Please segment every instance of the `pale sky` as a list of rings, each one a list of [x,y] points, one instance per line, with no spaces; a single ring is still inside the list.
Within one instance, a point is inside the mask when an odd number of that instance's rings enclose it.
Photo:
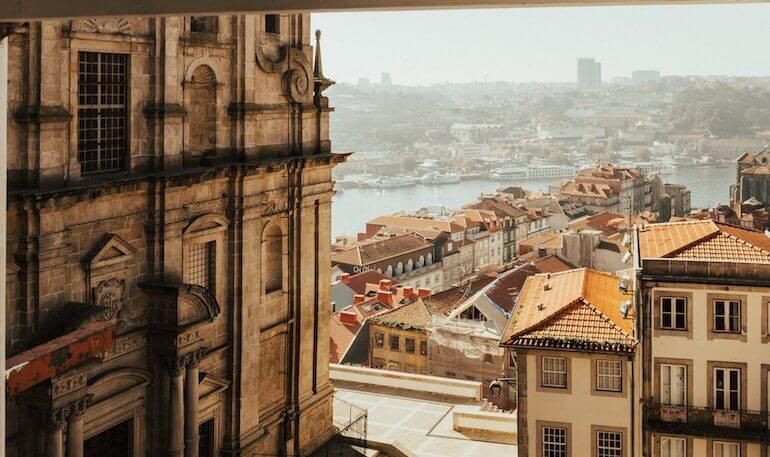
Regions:
[[[323,31],[322,45],[325,75],[339,81],[354,82],[361,76],[378,82],[382,71],[391,72],[393,84],[426,84],[438,82],[496,81],[573,81],[576,77],[576,58],[593,57],[602,63],[603,80],[615,76],[629,76],[634,69],[657,69],[663,74],[698,75],[717,75],[770,76],[770,4],[720,5],[592,7],[337,13],[321,13],[312,15],[312,26]]]

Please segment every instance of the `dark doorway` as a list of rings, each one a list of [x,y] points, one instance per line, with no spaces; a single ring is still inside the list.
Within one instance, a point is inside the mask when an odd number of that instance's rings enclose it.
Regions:
[[[211,419],[200,424],[199,429],[199,448],[198,457],[214,457],[214,419]]]
[[[86,440],[84,444],[84,457],[130,457],[133,455],[132,448],[132,421],[128,420],[113,427]]]

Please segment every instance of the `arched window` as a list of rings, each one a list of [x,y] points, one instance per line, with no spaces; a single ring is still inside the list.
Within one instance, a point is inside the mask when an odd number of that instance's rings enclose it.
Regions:
[[[396,269],[396,276],[400,276],[403,272],[404,270],[404,266],[402,262],[398,262]]]
[[[393,269],[392,265],[388,265],[387,269],[386,270],[386,275],[392,277],[393,275]]]
[[[407,272],[411,272],[412,271],[414,267],[414,263],[412,259],[409,259],[406,265],[406,270]]]
[[[425,264],[425,259],[424,255],[420,255],[419,259],[417,263],[417,268],[422,268]]]
[[[209,152],[215,150],[216,146],[216,77],[212,69],[206,65],[200,65],[194,70],[190,87],[190,108],[189,112],[190,126],[190,150],[194,152]]]
[[[283,289],[283,265],[284,259],[282,251],[282,231],[277,225],[272,224],[265,230],[262,241],[262,275],[265,293],[270,293]]]
[[[433,263],[433,257],[431,253],[428,253],[426,259],[426,265],[432,265]]]

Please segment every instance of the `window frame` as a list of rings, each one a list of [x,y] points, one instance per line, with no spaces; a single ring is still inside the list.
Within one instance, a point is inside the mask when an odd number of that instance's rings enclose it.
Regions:
[[[707,339],[711,340],[718,339],[727,339],[747,342],[746,324],[746,320],[748,305],[748,294],[722,293],[707,293],[707,311],[708,315],[707,332]],[[724,320],[723,325],[729,325],[729,320],[735,319],[733,322],[737,323],[738,327],[737,329],[726,327],[717,331],[717,302],[738,302],[737,316],[731,318],[732,312],[727,308],[725,308]]]
[[[670,436],[661,436],[660,439],[658,456],[663,457],[688,457],[690,453],[689,451],[688,440],[686,437]],[[673,442],[680,442],[684,444],[682,448],[684,452],[682,455],[675,455],[671,452],[673,448],[672,445]],[[669,443],[668,450],[668,454],[664,454],[664,440],[667,440]]]
[[[415,354],[416,352],[416,348],[415,339],[413,338],[405,337],[404,340],[404,352],[408,354]],[[411,351],[410,348],[410,341],[411,343]]]
[[[375,348],[379,348],[380,349],[384,348],[385,335],[383,332],[375,331],[374,334],[374,344]],[[380,337],[379,339],[377,338]]]
[[[184,282],[188,284],[194,284],[206,288],[212,295],[216,296],[217,271],[217,254],[218,248],[216,239],[192,239],[188,245],[185,254],[183,270]],[[190,262],[201,261],[201,264],[194,264]],[[205,281],[205,285],[200,283]]]
[[[713,309],[713,327],[712,331],[716,333],[741,333],[741,321],[742,305],[740,300],[715,299]],[[716,328],[721,325],[723,328]],[[720,314],[720,304],[722,309]]]
[[[400,347],[400,336],[398,335],[394,335],[388,334],[388,347],[390,351],[395,352],[401,352]],[[395,343],[395,350],[394,347],[394,341]]]
[[[131,76],[131,52],[109,51],[82,48],[76,49],[73,53],[77,70],[75,77],[74,105],[78,120],[73,123],[77,156],[77,168],[81,177],[119,173],[128,171],[131,151]],[[112,123],[122,119],[123,125],[122,143],[102,134],[109,134],[115,131]],[[118,158],[103,158],[108,152],[105,148],[106,142],[119,143]],[[124,73],[104,71],[104,66],[123,65]],[[104,97],[123,97],[123,103],[104,103]],[[83,71],[83,65],[95,64],[95,73]],[[84,86],[94,86],[95,93],[80,90]],[[86,162],[95,162],[96,168],[88,171]],[[105,62],[106,55],[123,61]],[[85,156],[90,153],[97,155],[95,160],[86,160]],[[118,111],[118,116],[109,116],[105,113],[112,110]],[[106,167],[105,162],[119,162],[118,166]],[[95,132],[95,136],[92,140],[84,136],[88,132]],[[95,82],[87,82],[87,75],[95,75]],[[92,142],[96,144],[95,149],[87,149],[86,144]],[[95,61],[89,62],[85,59],[89,55],[95,56]],[[125,83],[117,83],[112,79],[122,77]],[[84,103],[88,97],[92,97],[95,103]],[[95,111],[94,117],[84,115],[89,111]],[[90,121],[94,122],[93,126],[87,128],[84,124]],[[122,93],[113,92],[116,87],[122,88]]]
[[[667,336],[684,337],[688,339],[693,339],[693,292],[670,288],[656,289],[652,291],[650,304],[653,312],[653,322],[652,329],[654,337],[661,336]],[[678,299],[676,298],[684,299],[686,304],[685,309],[685,330],[670,329],[662,327],[662,298]]]
[[[568,388],[569,380],[569,362],[567,357],[559,356],[541,355],[540,357],[541,365],[539,370],[540,378],[539,386],[544,388],[553,389],[565,390]],[[564,380],[563,385],[559,384],[546,383],[546,374],[549,374],[553,376],[563,376]],[[547,369],[547,359],[551,362],[559,362],[560,365],[563,360],[564,370],[554,371],[556,370]]]
[[[743,405],[742,400],[742,372],[741,368],[717,366],[712,369],[712,389],[711,393],[713,397],[712,404],[714,409],[722,411],[740,411]],[[722,372],[723,386],[720,390],[717,384],[718,372]],[[737,385],[733,386],[731,373],[737,373]],[[722,397],[722,403],[725,408],[718,408],[719,397]],[[735,400],[731,397],[735,394]],[[732,404],[737,402],[737,406]]]
[[[659,301],[660,305],[660,323],[659,328],[664,330],[675,331],[688,331],[687,310],[688,301],[687,297],[677,296],[661,296]],[[672,307],[668,312],[664,310],[664,301],[668,300]],[[682,300],[684,309],[681,313],[678,310],[678,301]],[[684,326],[680,328],[678,325],[678,318],[681,314]],[[667,314],[669,315],[670,325],[667,326],[664,324]]]
[[[597,457],[623,457],[625,449],[624,442],[624,436],[623,431],[598,429],[594,433],[596,441],[594,447]],[[617,447],[606,444],[610,439],[617,444]],[[609,435],[614,435],[610,438],[606,436],[602,439],[602,434]]]
[[[710,445],[709,450],[711,457],[721,457],[717,453],[716,449],[717,445],[722,445],[723,447],[726,445],[733,446],[737,446],[737,457],[743,457],[743,447],[740,442],[728,441],[719,439],[717,440],[712,440]],[[722,457],[726,454],[722,453]]]
[[[687,394],[688,396],[688,368],[685,364],[665,363],[660,363],[658,372],[659,374],[658,378],[660,397],[659,398],[661,405],[670,406],[680,406],[685,407],[688,403]],[[682,399],[682,404],[676,404],[671,402],[672,394],[672,373],[674,368],[681,368],[683,371],[683,379],[680,391]],[[665,393],[663,381],[664,382],[663,376],[665,368],[668,368],[669,377],[668,378],[669,382],[668,391],[668,402],[665,401],[664,396]]]
[[[624,389],[624,364],[622,360],[602,358],[599,358],[594,361],[595,367],[595,372],[594,376],[595,382],[595,390],[600,392],[611,393],[623,393]],[[602,377],[608,377],[613,378],[613,383],[617,381],[617,389],[602,387],[601,381]],[[617,365],[617,373],[602,373],[600,369],[601,364],[610,364]]]
[[[281,14],[265,14],[263,20],[263,27],[266,34],[276,35],[280,35],[281,31]],[[270,25],[270,27],[267,26]]]
[[[572,457],[572,423],[560,422],[542,421],[538,420],[536,423],[536,454],[540,457],[546,456],[547,457],[562,457]],[[561,452],[557,449],[551,449],[547,450],[545,447],[546,444],[553,444],[557,446],[561,446],[561,443],[546,443],[545,436],[546,429],[555,430],[563,430],[565,438],[564,448]],[[553,453],[546,453],[550,451]]]

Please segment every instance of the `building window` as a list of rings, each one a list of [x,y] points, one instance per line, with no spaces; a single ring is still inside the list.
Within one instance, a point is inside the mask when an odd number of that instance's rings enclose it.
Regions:
[[[542,457],[567,457],[567,429],[560,427],[542,427]]]
[[[400,351],[399,338],[399,336],[394,335],[390,335],[389,338],[389,346],[391,351]]]
[[[714,369],[714,407],[718,410],[739,410],[741,406],[740,403],[740,369],[732,368],[722,368],[718,367]]]
[[[596,388],[601,391],[620,392],[622,391],[622,361],[606,360],[596,360]]]
[[[686,391],[686,366],[682,365],[660,364],[660,377],[661,403],[664,405],[674,405],[681,406],[686,405],[687,392]]]
[[[714,332],[740,333],[741,329],[740,324],[740,301],[730,300],[714,300]]]
[[[619,432],[615,432],[597,431],[597,457],[622,457],[623,453],[623,435]]]
[[[415,343],[414,339],[410,338],[405,338],[405,352],[410,354],[414,354],[415,352]]]
[[[215,292],[216,274],[216,241],[207,241],[209,242],[195,243],[191,244],[188,251],[188,257],[185,270],[186,276],[185,282],[207,288],[212,294]]]
[[[686,298],[680,297],[661,297],[661,329],[680,330],[687,330],[686,317]]]
[[[202,33],[217,34],[217,16],[192,16],[190,19],[190,31],[194,33]]]
[[[282,251],[282,230],[277,224],[271,224],[265,232],[263,239],[263,274],[264,288],[266,294],[277,291],[282,290],[283,286],[283,265],[284,259]]]
[[[420,355],[427,355],[427,345],[426,341],[420,341],[419,345],[420,349]]]
[[[280,15],[276,14],[265,14],[265,33],[280,34]]]
[[[660,457],[686,457],[686,439],[678,437],[661,437],[660,446]]]
[[[542,387],[567,388],[567,359],[563,357],[558,357],[542,356]]]
[[[375,343],[375,347],[379,348],[383,348],[384,344],[384,334],[380,332],[375,332],[375,339],[374,337]]]
[[[446,371],[446,377],[455,378],[456,376],[456,372]]]
[[[385,360],[381,358],[374,358],[372,364],[373,362],[373,368],[378,369],[383,369],[385,366]]]
[[[713,444],[713,457],[740,457],[740,444],[731,442],[715,441]]]
[[[485,363],[492,363],[492,356],[491,354],[485,353],[483,358]]]
[[[129,76],[128,69],[128,55],[90,52],[79,52],[78,73],[78,157],[82,175],[121,170],[126,167],[126,158],[128,147],[128,126],[127,105]]]

